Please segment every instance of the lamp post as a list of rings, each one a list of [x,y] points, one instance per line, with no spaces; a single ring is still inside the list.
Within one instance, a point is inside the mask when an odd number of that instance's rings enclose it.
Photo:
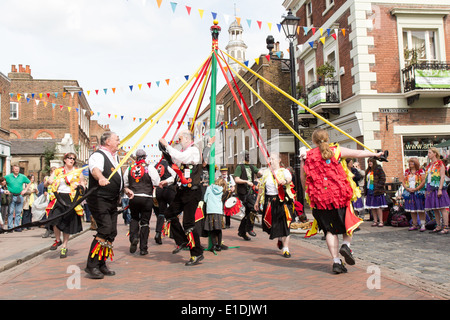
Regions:
[[[293,15],[291,9],[289,9],[287,14],[281,23],[284,32],[286,37],[289,41],[289,49],[290,71],[291,95],[297,99],[296,89],[295,60],[295,56],[294,47],[293,43],[295,39],[297,34],[297,30],[300,18]],[[300,143],[298,139],[294,136],[294,147],[295,151],[294,168],[295,175],[297,196],[297,200],[303,204],[304,202],[303,190],[300,178],[301,177],[300,168],[300,153],[299,149],[300,147]],[[293,123],[295,132],[299,133],[298,112],[298,105],[292,102],[291,107],[293,119]]]

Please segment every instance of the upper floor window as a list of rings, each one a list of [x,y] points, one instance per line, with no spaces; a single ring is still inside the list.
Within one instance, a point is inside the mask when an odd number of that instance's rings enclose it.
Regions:
[[[313,18],[312,1],[308,1],[310,2],[306,3],[306,23],[307,27],[312,26],[313,24]]]
[[[10,102],[10,119],[16,120],[19,119],[19,104],[16,102]]]
[[[432,30],[403,30],[403,39],[404,55],[405,61],[409,61],[413,63],[428,61],[437,61],[436,48],[436,32]]]

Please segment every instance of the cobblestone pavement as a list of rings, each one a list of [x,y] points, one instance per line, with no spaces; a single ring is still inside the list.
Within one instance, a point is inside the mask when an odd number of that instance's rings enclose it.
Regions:
[[[385,274],[404,282],[418,287],[430,292],[438,293],[450,298],[450,235],[429,234],[429,230],[424,232],[414,231],[408,231],[408,228],[398,228],[387,226],[381,227],[371,227],[371,221],[365,221],[361,226],[361,230],[355,232],[351,248],[359,264],[380,266]],[[300,235],[293,236],[299,241],[304,242],[322,249],[324,253],[329,253],[321,234],[307,239]]]

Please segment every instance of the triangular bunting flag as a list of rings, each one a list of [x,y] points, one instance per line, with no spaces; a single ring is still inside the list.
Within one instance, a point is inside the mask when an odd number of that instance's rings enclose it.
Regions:
[[[140,89],[141,91],[142,84],[138,84],[139,91]]]
[[[304,35],[308,35],[307,34],[309,31],[308,27],[303,27],[304,31]]]
[[[115,93],[116,89],[117,88],[112,88],[113,93]]]
[[[320,40],[322,43],[323,44],[325,44],[325,37],[321,37]]]
[[[341,29],[343,36],[345,36],[345,29]]]
[[[312,29],[313,35],[315,35],[316,29],[315,27],[310,28]]]
[[[213,12],[211,12],[213,20],[215,20],[217,16],[217,13]]]
[[[198,9],[200,17],[203,18],[203,16],[204,10],[200,9]]]
[[[261,29],[262,23],[262,21],[257,21],[259,28],[260,29]]]
[[[150,89],[151,87],[151,82],[148,82],[147,84]]]
[[[247,19],[247,22],[250,29],[251,26],[251,21],[252,23],[251,19]]]
[[[172,9],[172,10],[174,14],[176,9],[177,3],[173,2],[170,2]]]
[[[106,96],[107,92],[107,88],[103,89]]]
[[[160,81],[156,81],[157,86],[159,87]]]
[[[165,80],[167,84],[168,86],[169,84],[170,79],[167,79]]]
[[[271,31],[272,23],[267,23],[270,31]]]
[[[240,27],[241,24],[241,18],[240,17],[236,17],[236,21]]]
[[[269,54],[265,56],[268,61],[270,61],[270,55]]]
[[[277,24],[278,31],[281,32],[281,24]]]
[[[186,5],[186,9],[189,16],[191,12],[191,7],[187,6]]]
[[[71,107],[67,107],[69,112],[71,111]],[[62,107],[62,106],[61,105],[61,107]]]
[[[184,77],[186,80],[186,82],[189,78],[189,75],[185,75]]]
[[[314,41],[309,41],[311,42],[308,42],[312,49],[313,47],[314,49]]]
[[[90,91],[89,90],[87,91],[88,97],[90,95]]]
[[[130,85],[129,87],[131,92],[133,89],[133,85]]]
[[[158,8],[160,8],[162,1],[163,0],[156,0],[157,4],[158,4]]]
[[[256,58],[255,61],[257,64],[258,66],[259,64],[259,58]]]

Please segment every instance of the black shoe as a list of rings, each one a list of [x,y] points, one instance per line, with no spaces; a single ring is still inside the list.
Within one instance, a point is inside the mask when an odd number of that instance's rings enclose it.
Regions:
[[[228,250],[229,248],[229,247],[223,244],[220,245],[221,250]]]
[[[187,243],[182,243],[181,245],[177,246],[178,247],[171,252],[174,254],[175,254],[179,252],[183,249],[187,247]]]
[[[245,234],[239,234],[238,232],[238,236],[243,238],[244,240],[249,241],[252,239],[250,238]]]
[[[95,279],[102,279],[104,278],[104,274],[97,268],[90,268],[86,267],[85,270],[86,273],[88,274],[90,278]]]
[[[286,251],[283,252],[283,256],[286,258],[290,258],[291,256],[290,252],[286,250]]]
[[[352,254],[352,252],[350,248],[345,244],[343,244],[340,249],[339,253],[345,258],[345,262],[350,265],[354,265],[355,264],[355,260]]]
[[[157,244],[161,245],[162,243],[161,236],[161,232],[156,232],[155,238],[154,239]]]
[[[149,253],[148,250],[144,249],[146,250],[142,250],[141,248],[140,253],[140,255],[147,255]]]
[[[256,233],[252,230],[248,232],[248,234],[254,237],[256,236]]]
[[[105,265],[101,265],[99,269],[102,274],[108,276],[114,276],[116,273],[113,271],[109,270],[107,266]]]
[[[277,240],[277,246],[280,251],[283,247],[282,242],[281,240]]]
[[[332,270],[334,273],[338,274],[343,273],[347,273],[347,270],[341,260],[341,263],[333,263]]]
[[[135,253],[137,249],[137,245],[139,241],[138,239],[133,239],[130,246],[130,253]]]
[[[185,266],[191,266],[199,264],[199,262],[203,260],[204,258],[204,256],[202,255],[198,256],[191,256],[191,257],[189,261],[185,263]]]

